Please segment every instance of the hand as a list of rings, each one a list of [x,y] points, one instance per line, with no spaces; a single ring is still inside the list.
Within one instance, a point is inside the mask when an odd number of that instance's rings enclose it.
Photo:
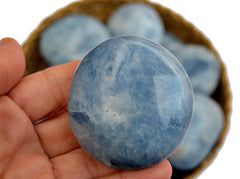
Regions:
[[[23,78],[25,63],[24,55],[20,46],[15,40],[7,38],[0,41],[0,147],[0,178],[71,178],[131,178],[141,178],[145,179],[150,178],[170,178],[172,169],[167,159],[155,166],[145,169],[133,171],[116,170],[105,166],[91,157],[79,146],[72,133],[68,122],[67,105],[68,93],[72,77],[75,69],[79,61],[75,61],[70,63],[46,69]],[[35,122],[41,120],[41,122]]]

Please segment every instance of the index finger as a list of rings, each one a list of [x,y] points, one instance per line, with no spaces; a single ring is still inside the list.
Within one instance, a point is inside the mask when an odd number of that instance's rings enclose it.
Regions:
[[[13,90],[9,92],[8,96],[14,100],[26,113],[33,122],[40,120],[50,114],[55,113],[59,111],[67,106],[68,98],[68,94],[71,82],[75,69],[79,62],[80,61],[76,61],[57,66],[52,67],[45,70],[30,75],[22,79],[21,81]]]

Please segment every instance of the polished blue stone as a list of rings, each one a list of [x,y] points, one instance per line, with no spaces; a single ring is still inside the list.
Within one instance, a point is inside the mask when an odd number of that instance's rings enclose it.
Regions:
[[[195,94],[195,108],[193,116],[192,122],[186,136],[180,149],[177,153],[170,157],[169,159],[172,165],[175,169],[182,170],[189,170],[193,169],[203,162],[206,157],[207,157],[218,140],[222,131],[224,123],[224,117],[223,112],[219,105],[209,97],[201,94]]]
[[[185,71],[178,60],[161,46],[152,41],[136,37],[118,37],[106,41],[94,48],[82,61],[76,69],[70,88],[68,109],[70,124],[74,134],[82,147],[93,157],[108,166],[120,169],[138,169],[148,167],[154,165],[163,160],[173,153],[179,146],[187,130],[192,117],[193,103],[193,92],[191,83]]]
[[[42,32],[40,40],[40,51],[42,55],[49,65],[57,65],[69,62],[74,60],[81,59],[94,47],[98,44],[109,38],[110,38],[110,33],[105,25],[101,22],[95,18],[89,15],[81,14],[74,14],[72,15],[65,16],[61,18],[54,22]]]
[[[134,2],[136,3],[128,3],[121,6],[113,12],[109,18],[107,25],[111,32],[112,32],[113,36],[117,36],[130,35],[142,37],[158,42],[159,42],[163,39],[164,31],[164,25],[161,19],[161,18],[154,8],[144,3],[138,3]]]
[[[215,90],[218,84],[220,78],[221,72],[219,63],[216,56],[208,49],[204,46],[200,45],[195,45],[191,44],[193,45],[186,45],[185,47],[178,50],[173,53],[179,60],[182,64],[187,72],[191,80],[193,87],[194,91],[200,93],[208,95],[211,95]]]

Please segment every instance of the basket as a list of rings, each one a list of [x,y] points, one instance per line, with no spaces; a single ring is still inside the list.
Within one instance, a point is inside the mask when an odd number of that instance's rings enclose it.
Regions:
[[[48,67],[48,65],[43,58],[40,53],[39,48],[39,39],[42,32],[52,23],[56,20],[66,15],[77,13],[83,13],[88,14],[94,16],[100,20],[104,23],[106,23],[109,16],[114,10],[123,4],[131,2],[142,2],[147,4],[155,8],[162,18],[166,30],[174,34],[186,43],[191,43],[200,44],[205,46],[209,49],[217,56],[222,72],[220,81],[218,86],[215,92],[212,97],[216,101],[220,104],[224,112],[225,118],[225,123],[224,128],[219,139],[217,143],[209,155],[198,167],[193,170],[189,171],[178,171],[173,169],[173,174],[172,178],[194,178],[206,169],[212,162],[217,155],[223,144],[229,128],[231,108],[231,95],[227,73],[225,66],[218,53],[208,38],[199,30],[193,25],[186,20],[180,15],[167,8],[155,3],[145,0],[85,0],[81,1],[74,2],[61,9],[58,10],[54,13],[42,21],[39,25],[30,35],[24,43],[22,47],[25,55],[26,61],[26,69],[25,76],[30,74],[44,69]]]

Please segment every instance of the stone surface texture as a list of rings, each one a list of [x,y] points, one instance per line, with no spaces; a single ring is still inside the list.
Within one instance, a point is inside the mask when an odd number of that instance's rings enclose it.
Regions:
[[[195,108],[192,121],[188,132],[179,151],[175,154],[169,158],[170,161],[173,167],[180,170],[189,170],[193,169],[199,165],[209,154],[219,138],[224,124],[224,117],[223,112],[219,105],[209,97],[201,94],[195,94]]]
[[[69,15],[59,19],[54,22],[48,27],[45,29],[41,35],[40,42],[40,51],[45,60],[49,63],[50,66],[57,65],[69,62],[74,60],[81,59],[94,47],[98,44],[110,38],[110,33],[103,23],[97,19],[89,15],[81,14],[72,14],[74,15]]]
[[[185,44],[185,43],[176,36],[173,34],[169,32],[165,32],[163,38],[163,39],[160,44],[170,51],[173,55],[174,53],[175,52],[179,50],[181,50],[181,48],[184,48]]]
[[[162,41],[164,32],[164,26],[160,16],[159,15],[152,7],[146,4],[142,3],[128,3],[126,4],[121,6],[110,15],[107,25],[113,36],[127,36],[125,35],[137,36],[149,39],[158,42]]]
[[[204,46],[191,44],[192,45],[187,45],[180,49],[172,53],[179,59],[179,61],[182,63],[190,78],[193,86],[194,91],[200,93],[207,95],[211,95],[215,90],[219,82],[221,74],[221,71],[219,63],[216,56],[208,49]]]
[[[119,169],[139,169],[149,167],[158,163],[171,155],[179,146],[187,130],[192,117],[193,107],[193,92],[191,83],[185,71],[179,62],[167,51],[158,44],[148,40],[136,37],[117,37],[106,41],[95,48],[86,56],[76,69],[72,82],[69,95],[69,102],[68,107],[70,124],[74,134],[82,147],[93,157],[108,166]]]

